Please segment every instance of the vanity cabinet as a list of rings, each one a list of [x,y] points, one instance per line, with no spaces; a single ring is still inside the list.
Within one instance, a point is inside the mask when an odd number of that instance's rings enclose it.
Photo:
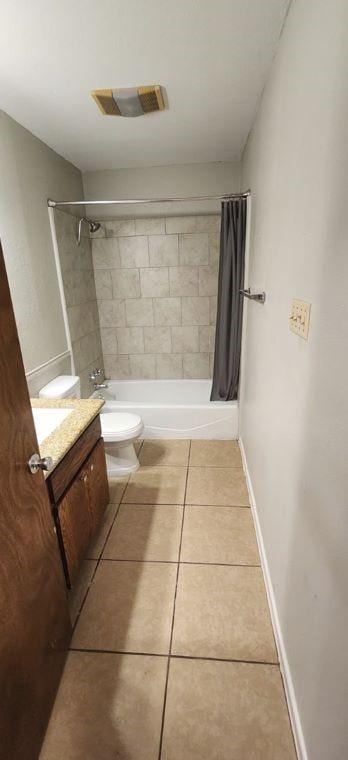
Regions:
[[[87,549],[90,542],[98,530],[106,507],[109,501],[109,493],[103,440],[101,436],[100,420],[98,416],[90,425],[72,447],[62,461],[47,480],[67,584],[70,589],[76,578]]]

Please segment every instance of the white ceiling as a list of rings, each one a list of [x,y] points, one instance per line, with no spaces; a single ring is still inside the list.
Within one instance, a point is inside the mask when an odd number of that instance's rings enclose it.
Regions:
[[[2,0],[2,41],[0,53],[0,107],[58,152],[83,170],[170,164],[234,160],[239,158],[249,132],[290,0],[144,0]],[[167,111],[131,119],[102,116],[89,94],[92,89],[129,86],[158,83],[166,88],[169,107]]]

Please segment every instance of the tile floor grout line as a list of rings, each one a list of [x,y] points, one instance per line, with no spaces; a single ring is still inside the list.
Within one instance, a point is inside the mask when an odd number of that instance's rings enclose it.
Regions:
[[[180,560],[180,565],[189,565],[210,566],[233,567],[260,568],[261,564],[239,563],[206,562],[202,561],[188,561]],[[140,560],[132,558],[117,558],[102,557],[99,559],[104,562],[129,562],[141,564],[143,563],[158,564],[178,564],[177,560],[153,560],[155,559],[147,560]],[[90,561],[96,561],[95,559]]]
[[[171,630],[167,665],[162,714],[159,747],[158,760],[161,760],[162,753],[163,737],[165,718],[169,676],[170,662],[174,628],[175,610],[177,594],[180,563],[181,551],[185,514],[185,504],[188,480],[189,466],[186,467],[186,475],[184,495],[184,500],[182,518],[181,530],[178,557],[176,579],[173,608]],[[188,461],[188,463],[190,459],[191,445],[191,441],[190,439]]]
[[[251,510],[249,505],[232,505],[210,504],[198,504],[186,503],[185,507],[186,506],[193,507],[210,507],[214,508],[231,509],[247,509]]]
[[[98,558],[97,560],[93,559],[89,559],[89,561],[96,561],[96,565],[85,593],[80,607],[73,626],[72,627],[72,634],[71,641],[75,631],[78,622],[82,612],[88,595],[96,574],[98,568],[100,564],[103,552],[116,519],[120,508],[121,502],[116,506],[117,507],[112,523],[110,527]],[[70,646],[67,648],[70,650]],[[109,503],[112,504],[112,502]]]
[[[177,654],[171,654],[170,659],[194,660],[201,661],[221,662],[226,663],[239,663],[255,665],[263,665],[281,668],[278,661],[240,659],[236,658],[222,658],[210,656],[204,656]],[[93,648],[73,647],[69,650],[71,651],[96,654],[100,653],[104,654],[114,654],[132,656],[153,657],[168,658],[168,654],[155,652],[141,652],[125,650],[99,649]]]
[[[198,468],[203,469],[215,469],[213,470],[220,469],[231,469],[235,470],[236,469],[243,469],[242,465],[211,465],[213,464],[205,465],[201,464],[197,465],[192,465],[192,464],[188,466],[194,469]]]
[[[155,468],[160,468],[183,469],[189,467],[195,469],[211,469],[215,470],[219,469],[236,470],[243,470],[243,465],[200,465],[178,464],[174,464],[169,462],[162,464],[158,462],[150,465],[142,464],[141,465],[142,468],[152,469]],[[135,474],[137,471],[136,472],[130,474]]]

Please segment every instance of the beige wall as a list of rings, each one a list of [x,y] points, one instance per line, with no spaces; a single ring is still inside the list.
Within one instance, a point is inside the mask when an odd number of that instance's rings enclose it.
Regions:
[[[240,162],[220,162],[215,163],[176,165],[84,172],[83,180],[86,199],[125,198],[184,197],[221,194],[240,191]],[[113,207],[90,207],[89,212],[100,218],[134,216],[135,210],[138,217],[143,216],[205,214],[220,213],[220,202],[209,201],[196,203],[188,202],[177,204],[159,204]]]
[[[1,172],[0,195],[0,236],[3,247],[25,367],[28,372],[65,351],[67,347],[46,202],[48,197],[59,197],[80,198],[82,194],[81,173],[20,125],[4,113],[0,111],[0,158]]]
[[[55,208],[54,218],[64,290],[76,374],[80,376],[82,397],[88,397],[92,389],[87,375],[96,367],[103,369],[103,364],[98,311],[92,259],[91,243],[87,227],[83,224],[80,246],[76,244],[76,233],[78,218]]]
[[[348,753],[347,701],[348,697],[348,666],[347,643],[348,617],[347,590],[348,566],[348,469],[347,465],[348,389],[348,222],[347,207],[348,151],[347,45],[348,7],[346,0],[296,0],[292,4],[280,45],[243,160],[243,183],[252,187],[252,218],[249,284],[267,291],[266,305],[248,304],[242,391],[241,433],[254,490],[276,604],[308,754],[309,760],[342,760]],[[294,296],[313,303],[308,343],[289,331],[288,318],[291,301]]]
[[[106,375],[116,379],[142,379],[207,378],[212,376],[218,270],[220,215],[201,216],[192,217],[144,218],[108,221],[92,243],[94,269]]]

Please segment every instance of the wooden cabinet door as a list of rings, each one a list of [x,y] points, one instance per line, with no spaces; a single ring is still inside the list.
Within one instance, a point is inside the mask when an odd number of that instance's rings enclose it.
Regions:
[[[64,578],[48,495],[42,471],[31,474],[27,463],[32,454],[39,452],[25,374],[2,252],[0,244],[0,416],[1,424],[0,447],[0,664],[0,757],[7,760],[37,760],[63,667],[71,631]]]
[[[85,465],[75,479],[58,507],[58,519],[61,536],[60,537],[63,543],[66,562],[67,580],[69,587],[73,584],[92,536],[92,530],[89,506],[89,493],[88,486],[89,472]]]
[[[87,460],[85,467],[88,472],[88,478],[89,502],[90,516],[93,535],[98,530],[106,507],[109,502],[109,492],[103,439],[100,439]]]

